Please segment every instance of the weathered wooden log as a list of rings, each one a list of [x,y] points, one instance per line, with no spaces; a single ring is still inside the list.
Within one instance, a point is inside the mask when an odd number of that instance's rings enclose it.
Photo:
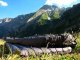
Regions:
[[[45,54],[60,54],[71,53],[72,52],[72,48],[70,47],[58,48],[40,48],[30,47],[26,47],[19,45],[7,44],[5,45],[8,45],[8,49],[10,46],[12,53],[16,53],[14,52],[19,51],[21,56],[31,56],[32,55],[33,56]]]
[[[75,47],[76,43],[75,39],[71,34],[67,34],[55,35],[51,34],[47,34],[45,35],[39,36],[35,36],[23,38],[7,39],[5,40],[9,43],[10,43],[23,45],[27,46],[38,47],[47,47],[45,46],[49,47],[47,46],[54,47],[59,47],[68,46]]]
[[[46,36],[32,36],[34,37],[21,38],[10,39],[6,39],[6,42],[10,43],[23,45],[28,46],[37,46],[35,47],[45,46],[47,43],[45,37]]]

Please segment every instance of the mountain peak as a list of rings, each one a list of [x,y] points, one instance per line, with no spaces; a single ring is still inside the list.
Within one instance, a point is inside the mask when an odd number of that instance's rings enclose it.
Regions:
[[[43,6],[35,13],[33,17],[30,18],[27,22],[27,23],[32,21],[33,20],[37,17],[38,17],[44,13],[46,12],[50,12],[49,13],[53,11],[57,8],[59,8],[55,5],[45,5]]]
[[[43,5],[45,6],[41,7],[41,9],[48,10],[54,10],[55,8],[59,8],[55,5]]]
[[[0,19],[0,23],[5,23],[9,22],[14,18],[3,18],[5,19]]]

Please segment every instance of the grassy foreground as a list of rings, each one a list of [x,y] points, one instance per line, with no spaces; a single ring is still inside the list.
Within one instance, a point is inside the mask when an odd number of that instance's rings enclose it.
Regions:
[[[40,57],[38,56],[34,57],[34,56],[27,57],[20,57],[20,56],[16,54],[10,55],[10,54],[6,56],[8,57],[1,57],[0,60],[80,60],[80,54],[79,54],[73,53],[75,54],[71,54],[61,55],[53,55],[47,54],[49,55],[45,54]]]
[[[74,48],[74,53],[72,54],[59,55],[55,54],[54,55],[50,54],[44,54],[41,56],[34,56],[22,57],[17,54],[18,53],[14,54],[10,54],[6,55],[4,53],[4,45],[6,42],[2,40],[0,40],[0,45],[2,48],[3,49],[0,48],[0,51],[2,51],[2,57],[0,57],[0,60],[80,60],[80,52],[79,54],[80,50],[80,33],[76,34],[75,33],[75,37],[77,41],[77,45],[75,49]]]

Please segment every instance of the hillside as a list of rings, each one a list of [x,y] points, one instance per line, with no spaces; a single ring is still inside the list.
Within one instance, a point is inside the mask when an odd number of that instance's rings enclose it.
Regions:
[[[79,32],[80,30],[80,23],[79,25],[80,21],[80,16],[79,18],[80,14],[80,4],[76,4],[78,5],[75,5],[71,8],[64,9],[66,8],[62,9],[61,9],[55,6],[54,5],[53,10],[51,10],[44,8],[44,5],[41,9],[43,8],[49,11],[43,13],[37,20],[37,21],[35,21],[36,19],[32,20],[36,22],[33,22],[35,23],[31,24],[27,27],[25,28],[27,29],[23,29],[21,32],[21,33],[24,32],[25,34],[20,35],[23,36],[23,35],[27,36],[27,34],[33,35],[36,34],[42,34],[55,33],[59,33],[57,34],[67,32],[72,33]]]
[[[56,25],[56,22],[54,21],[58,20],[59,20],[59,19],[65,10],[65,8],[63,9],[64,8],[60,8],[54,5],[50,6],[51,5],[45,5],[41,7],[37,12],[24,15],[21,15],[14,18],[10,18],[0,19],[0,25],[1,31],[0,29],[0,34],[1,38],[3,36],[20,36],[18,35],[25,37],[23,36],[27,36],[37,34],[41,34],[44,33],[43,34],[48,32],[48,30],[53,28],[54,23],[53,25],[54,22]],[[41,30],[37,30],[39,29],[42,29],[42,33],[41,31],[40,33]],[[52,27],[50,27],[51,25]],[[50,34],[50,31],[49,32]]]
[[[80,4],[76,4],[78,5],[75,5],[71,8],[64,12],[62,16],[61,15],[61,20],[60,21],[57,25],[55,29],[56,32],[71,32],[69,33],[76,32],[80,32],[80,23],[79,25],[80,21]],[[59,30],[58,31],[58,29],[59,29]]]
[[[80,4],[76,4],[78,5],[75,5],[71,8],[60,8],[54,5],[50,6],[51,5],[46,5],[42,6],[39,10],[34,13],[27,14],[25,15],[21,15],[17,17],[13,18],[9,18],[3,19],[0,20],[0,37],[6,36],[10,36],[23,37],[29,36],[37,34],[44,34],[55,33],[53,34],[57,33],[60,34],[58,33],[71,32],[69,33],[75,32],[79,32],[80,23],[80,19],[79,17],[80,13],[79,9],[80,11]]]
[[[38,34],[43,34],[52,33],[52,30],[57,22],[59,22],[57,21],[61,19],[60,18],[63,13],[66,9],[64,8],[60,8],[54,5],[50,6],[49,5],[45,5],[39,9],[28,21],[27,19],[27,23],[21,27],[20,32],[20,34],[17,34],[22,36],[20,37],[24,36],[28,36]]]
[[[26,23],[27,19],[28,19],[32,16],[33,16],[34,13],[29,13],[31,14],[20,15],[14,18],[10,18],[0,19],[0,37],[7,36],[10,34],[14,35],[17,30],[18,32],[18,27]]]

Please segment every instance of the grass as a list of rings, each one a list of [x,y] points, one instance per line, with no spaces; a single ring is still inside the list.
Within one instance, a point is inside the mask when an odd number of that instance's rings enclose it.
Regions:
[[[34,56],[22,57],[18,54],[17,53],[13,54],[9,54],[5,55],[5,53],[1,58],[0,56],[0,60],[80,60],[80,52],[79,54],[80,46],[80,33],[76,34],[74,34],[77,42],[76,48],[74,49],[74,53],[72,54],[59,55],[55,54],[54,55],[50,54],[44,54],[41,56]],[[6,42],[4,40],[0,40],[0,46],[3,46],[3,48]],[[4,47],[3,49],[2,47],[2,53],[3,51]],[[0,49],[1,49],[1,48],[0,47]]]
[[[20,57],[20,56],[16,54],[10,55],[10,54],[6,56],[8,57],[1,57],[0,60],[80,60],[80,54],[74,53],[75,54],[71,54],[61,55],[57,55],[45,54],[41,56],[35,56],[37,57],[32,56],[24,57]]]
[[[76,39],[77,44],[74,50],[75,52],[79,52],[80,48],[80,33],[75,33],[74,35]]]
[[[1,39],[0,40],[0,46],[5,44],[7,42]]]

